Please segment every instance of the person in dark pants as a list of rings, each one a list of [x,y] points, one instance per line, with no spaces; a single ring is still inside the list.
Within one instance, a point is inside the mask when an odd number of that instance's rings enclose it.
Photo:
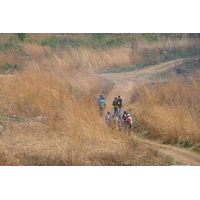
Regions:
[[[125,123],[124,125],[124,120],[121,115],[117,116],[120,117],[118,119],[118,123],[119,131],[123,131],[124,127]]]
[[[119,95],[117,101],[118,99],[118,111],[120,115],[121,113],[122,103],[122,99],[120,97]]]
[[[127,129],[127,125],[126,121],[128,113],[129,112],[124,111],[124,113],[122,117],[124,121],[124,125],[125,129]]]
[[[117,118],[118,114],[118,100],[116,96],[115,99],[112,104],[114,107],[114,114]]]

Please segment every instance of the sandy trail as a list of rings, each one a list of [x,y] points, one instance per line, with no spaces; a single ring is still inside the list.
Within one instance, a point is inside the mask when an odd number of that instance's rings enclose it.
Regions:
[[[134,135],[133,134],[133,138],[139,142],[145,143],[150,145],[154,148],[160,153],[169,156],[172,160],[173,158],[174,162],[179,164],[180,165],[200,166],[200,154],[193,152],[189,150],[173,146],[164,144],[161,144],[155,141],[150,140],[141,138],[142,137],[138,137]]]
[[[147,67],[148,68],[135,70],[131,72],[113,73],[101,74],[97,75],[102,79],[112,81],[114,84],[114,86],[107,96],[106,94],[107,105],[106,112],[109,111],[113,112],[112,104],[114,97],[121,96],[123,100],[123,110],[125,110],[127,105],[130,103],[132,94],[133,94],[135,89],[140,86],[149,82],[152,82],[151,76],[168,70],[173,68],[182,63],[192,58],[181,58],[183,59],[178,59],[171,61]],[[200,154],[198,154],[189,150],[184,149],[167,145],[161,144],[155,141],[144,139],[137,136],[132,137],[142,142],[147,143],[157,150],[160,153],[170,157],[177,163],[181,165],[192,165],[200,166]]]
[[[114,99],[115,96],[116,98],[119,94],[123,99],[123,103],[124,105],[128,105],[129,104],[131,99],[131,95],[132,95],[134,90],[138,87],[149,82],[152,82],[151,77],[151,76],[168,70],[190,59],[191,58],[181,58],[183,59],[179,59],[172,61],[171,61],[164,63],[159,64],[142,69],[135,70],[131,72],[111,73],[103,74],[99,74],[100,78],[105,80],[106,79],[113,82],[114,83],[114,87],[111,91],[106,97],[107,103],[107,108],[108,110],[112,109],[112,103]]]

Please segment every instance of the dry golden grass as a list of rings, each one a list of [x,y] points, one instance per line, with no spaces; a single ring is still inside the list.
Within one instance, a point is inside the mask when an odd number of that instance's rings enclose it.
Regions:
[[[67,59],[68,62],[73,68],[93,70],[115,68],[122,68],[126,66],[138,64],[149,64],[149,59],[145,56],[148,54],[154,52],[154,56],[150,59],[152,63],[157,63],[161,61],[160,52],[165,51],[170,51],[176,49],[181,50],[196,49],[200,49],[200,44],[198,39],[191,39],[183,38],[181,39],[169,39],[155,42],[151,43],[143,39],[138,39],[137,42],[136,48],[134,49],[131,48],[131,44],[125,47],[114,47],[107,49],[95,49],[86,47],[72,48],[68,50],[57,50],[57,57],[60,57],[62,54],[62,59]],[[48,47],[38,45],[34,44],[24,46],[25,51],[30,57],[32,60],[39,61],[45,57],[52,57],[52,50]]]
[[[90,89],[85,87],[93,87],[98,86],[94,78],[89,76],[84,79],[85,73],[76,74],[77,78],[82,79],[77,89],[83,90],[82,98],[78,100],[77,94],[69,89],[68,84],[73,85],[73,81],[69,82],[68,77],[74,74],[69,71],[65,72],[59,65],[53,69],[50,62],[46,67],[38,65],[34,67],[31,66],[22,73],[16,74],[12,77],[1,77],[1,82],[0,86],[1,92],[1,120],[7,131],[1,138],[1,164],[4,165],[101,165],[116,164],[123,160],[127,153],[130,146],[125,144],[129,141],[120,137],[114,133],[110,133],[109,129],[97,114],[98,112],[93,100],[89,97]],[[9,117],[15,114],[21,121],[14,121]],[[37,119],[38,115],[46,118],[43,122]],[[88,93],[83,93],[85,89]],[[83,82],[87,82],[86,86]],[[72,87],[76,88],[76,85]]]
[[[37,63],[32,61],[32,62],[27,63],[26,70],[22,73],[16,73],[12,76],[8,77],[2,76],[0,86],[2,103],[17,102],[16,104],[13,104],[10,106],[15,107],[14,111],[18,113],[24,113],[24,109],[26,110],[26,114],[30,113],[33,115],[47,114],[51,113],[53,107],[59,108],[59,104],[66,101],[69,101],[68,98],[73,100],[72,95],[79,99],[79,96],[88,95],[95,91],[98,86],[98,82],[96,81],[95,76],[85,72],[72,71],[71,66],[64,62],[66,61],[58,58],[52,57],[51,58],[43,59],[42,61]]]
[[[17,53],[12,49],[6,50],[6,54],[0,51],[0,63],[10,62],[23,67],[25,60],[29,59],[29,61],[41,62],[47,58],[52,59],[52,63],[57,57],[59,61],[66,62],[73,68],[93,70],[115,68],[122,68],[126,67],[130,65],[143,64],[149,64],[149,59],[146,55],[154,53],[151,57],[151,62],[156,63],[160,62],[162,57],[160,53],[162,51],[170,51],[176,49],[181,50],[198,49],[200,48],[200,44],[198,39],[181,38],[182,39],[168,39],[152,42],[150,42],[137,34],[137,43],[136,47],[132,50],[131,44],[125,44],[126,47],[118,46],[106,49],[97,48],[97,49],[82,46],[78,48],[71,48],[67,50],[63,50],[53,49],[48,46],[43,46],[35,44],[22,43],[23,49],[22,51]],[[27,39],[31,40],[35,40],[39,41],[47,38],[51,38],[54,34],[27,34]],[[64,37],[74,39],[81,38],[82,40],[87,39],[87,40],[92,36],[85,34],[55,34]],[[17,37],[15,34],[5,34],[0,37],[3,44],[10,36]]]
[[[0,76],[0,96],[1,100],[0,109],[0,123],[5,129],[0,138],[0,165],[16,165],[20,166],[25,165],[92,165],[167,165],[172,164],[170,160],[158,154],[156,150],[131,140],[128,136],[122,135],[106,126],[105,121],[99,116],[96,101],[99,86],[93,74],[83,71],[74,70],[70,63],[64,58],[64,54],[59,55],[51,53],[51,57],[46,57],[37,61],[29,61],[24,64],[24,71],[20,73],[16,73],[9,77],[5,76]]]
[[[52,55],[53,51],[51,48],[52,47],[38,45],[36,44],[29,44],[24,46],[24,50],[27,54],[28,55],[29,55],[31,60],[38,61],[39,61],[47,57]]]
[[[153,86],[149,85],[144,86],[137,91],[137,95],[135,93],[135,98],[137,96],[137,100],[131,106],[138,118],[140,124],[144,127],[148,127],[149,131],[149,136],[154,138],[158,138],[164,142],[182,145],[185,146],[192,144],[200,144],[200,123],[199,119],[200,115],[199,105],[200,95],[200,71],[197,71],[195,77],[193,75],[187,82],[183,79],[177,77],[172,79],[173,81],[166,83],[159,83]]]
[[[93,70],[105,68],[126,66],[131,63],[130,62],[130,50],[131,49],[122,47],[107,49],[109,50],[92,49],[84,47],[82,47],[74,49],[72,48],[68,50],[53,50],[49,47],[45,46],[41,46],[36,44],[29,44],[24,47],[25,52],[29,55],[30,55],[30,59],[33,61],[40,62],[44,59],[46,60],[47,58],[52,59],[52,62],[58,62],[56,61],[64,62],[62,61],[67,62],[68,65],[71,65],[72,68],[75,68],[80,70],[84,69],[85,70]]]
[[[105,124],[104,119],[100,118],[96,106],[96,97],[98,96],[99,84],[95,77],[93,70],[105,68],[120,67],[128,65],[132,63],[131,56],[131,48],[120,47],[116,47],[105,50],[95,49],[91,49],[84,47],[66,50],[53,50],[48,47],[41,46],[34,44],[24,44],[24,52],[29,55],[29,60],[26,61],[18,57],[13,57],[13,62],[19,62],[24,71],[8,77],[0,76],[0,96],[1,100],[0,109],[0,122],[5,130],[0,137],[0,161],[1,165],[166,165],[171,164],[170,160],[159,155],[156,150],[144,145],[131,140],[130,138],[108,128]],[[191,113],[184,110],[183,115],[187,114],[186,120],[193,120],[193,126],[189,125],[183,129],[186,133],[180,136],[189,135],[191,141],[196,140],[196,132],[192,136],[191,131],[196,126],[196,131],[198,127],[195,116],[190,116]],[[136,55],[137,59],[143,62],[143,57],[144,49],[151,49],[151,44],[149,43],[140,46]],[[196,100],[197,90],[192,90],[188,87],[184,87],[188,89],[188,95],[193,96],[192,100],[192,105],[199,105]],[[145,101],[141,101],[141,105],[138,105],[138,113],[151,109]],[[153,93],[148,89],[143,93],[148,97],[157,97],[158,94]],[[167,93],[173,90],[172,97],[177,93],[176,89],[171,90],[164,87]],[[158,106],[157,99],[152,101],[152,107]],[[193,81],[192,83],[194,87],[198,88],[200,83]],[[154,109],[154,116],[160,117],[160,113]],[[161,128],[165,131],[166,125],[163,121]],[[159,92],[161,101],[163,98],[163,93]],[[37,116],[44,116],[43,120],[38,119]],[[155,122],[156,126],[151,128],[161,129]],[[13,114],[17,116],[17,120],[12,118]],[[14,54],[10,53],[10,61]],[[7,61],[5,57],[1,57],[3,61]],[[51,37],[47,35],[40,39]],[[144,122],[149,125],[149,121]],[[187,107],[188,104],[183,104]]]
[[[0,64],[6,64],[4,63],[14,64],[19,63],[19,55],[10,53],[6,53],[0,52]]]
[[[199,39],[193,39],[183,38],[179,39],[168,39],[152,42],[142,39],[138,39],[136,42],[137,44],[135,49],[131,52],[131,56],[132,64],[149,64],[149,59],[145,56],[151,53],[153,56],[150,57],[152,57],[151,60],[152,63],[157,63],[161,61],[161,54],[169,54],[169,51],[171,51],[175,49],[179,50],[200,49],[200,44]]]
[[[22,107],[11,106],[6,108],[1,106],[1,110],[8,111],[9,113],[4,112],[5,116],[2,116],[2,121],[6,126],[6,130],[0,138],[0,160],[1,165],[73,165],[140,165],[150,163],[161,165],[171,163],[168,159],[164,158],[151,148],[147,148],[130,140],[130,138],[124,135],[123,136],[107,127],[103,119],[98,116],[98,111],[94,102],[88,96],[78,100],[64,90],[62,92],[62,96],[60,96],[60,88],[52,83],[43,95],[38,95],[36,100],[27,106],[25,102],[19,105]],[[31,80],[31,83],[27,89],[22,85],[18,85],[20,96],[26,95],[26,91],[36,90],[35,84],[41,85],[38,79]],[[14,114],[20,117],[20,121],[12,120],[9,116]],[[45,117],[44,121],[39,121],[35,115],[41,114]],[[151,154],[152,161],[149,159]],[[39,76],[36,72],[35,76]]]

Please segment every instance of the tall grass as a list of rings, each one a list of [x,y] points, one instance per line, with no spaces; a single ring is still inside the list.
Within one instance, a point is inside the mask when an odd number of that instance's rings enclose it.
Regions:
[[[200,96],[200,71],[196,71],[196,74],[192,76],[186,80],[178,77],[173,77],[171,82],[163,83],[159,83],[152,85],[147,85],[143,86],[135,93],[133,97],[134,101],[131,107],[134,111],[136,116],[138,119],[138,123],[144,130],[144,128],[148,129],[147,136],[154,138],[158,138],[165,143],[169,143],[176,144],[184,146],[200,145],[200,112],[199,108]]]
[[[138,65],[144,65],[155,64],[160,62],[177,58],[190,56],[192,55],[196,55],[195,53],[199,54],[200,46],[200,39],[178,38],[169,39],[168,37],[168,39],[160,40],[152,42],[151,42],[141,39],[135,41],[135,48],[132,49],[131,56],[132,64]]]
[[[131,140],[127,135],[120,135],[118,131],[112,130],[106,126],[105,121],[99,115],[96,105],[96,100],[99,86],[93,74],[80,70],[74,69],[72,65],[67,62],[67,58],[61,57],[65,54],[58,56],[57,51],[55,54],[51,53],[51,57],[47,57],[33,61],[26,62],[24,65],[24,71],[19,73],[14,73],[13,76],[0,76],[0,96],[1,100],[0,109],[0,123],[4,127],[4,131],[0,137],[0,165],[57,165],[104,165],[167,165],[172,164],[170,160],[158,154],[156,150]]]
[[[125,46],[115,46],[111,48],[103,49],[97,48],[95,49],[83,46],[78,48],[69,48],[68,51],[65,51],[65,57],[75,66],[81,66],[85,68],[91,68],[95,70],[102,69],[117,68],[121,68],[126,67],[130,65],[143,65],[154,64],[159,62],[181,57],[186,57],[192,55],[198,54],[200,48],[200,44],[199,39],[191,39],[187,38],[175,39],[168,39],[151,42],[147,41],[142,38],[136,39],[133,45],[129,44]],[[37,45],[26,46],[26,52],[32,56],[31,51],[35,48],[41,48],[32,53],[41,55],[41,51],[42,47],[37,47]],[[48,47],[44,47],[44,51],[46,52]]]
[[[83,96],[78,100],[75,95],[68,86],[69,81],[67,77],[73,74],[66,69],[65,78],[60,79],[59,75],[62,71],[62,77],[64,71],[59,65],[55,68],[50,68],[53,66],[50,61],[48,66],[35,65],[34,67],[30,64],[29,68],[21,74],[17,73],[10,77],[1,77],[1,122],[7,131],[6,134],[1,136],[1,146],[0,150],[1,160],[1,165],[111,165],[123,163],[126,156],[130,147],[129,140],[121,138],[106,127],[105,124],[97,114],[97,108],[93,106],[94,102],[87,96]],[[37,116],[42,116],[46,120],[42,121],[38,120]],[[16,115],[17,121],[11,118]],[[92,79],[87,78],[87,82]],[[91,84],[95,86],[95,81]]]
[[[198,52],[200,48],[200,43],[198,39],[189,39],[173,39],[163,40],[152,43],[148,42],[144,40],[138,40],[137,48],[133,49],[130,45],[125,47],[114,47],[106,49],[94,49],[86,47],[72,48],[68,50],[62,51],[57,50],[59,54],[63,54],[68,61],[72,65],[77,68],[91,69],[93,70],[115,68],[121,68],[126,67],[130,65],[134,65],[143,64],[141,65],[157,63],[163,61],[167,59],[171,59],[179,57],[186,57],[190,55],[194,54],[195,51]],[[52,50],[48,47],[42,47],[38,45],[33,44],[25,46],[25,51],[30,55],[32,59],[37,60],[45,55],[50,55]]]
[[[41,66],[37,65],[31,67],[21,74],[17,73],[12,77],[1,77],[1,115],[1,120],[4,126],[8,131],[5,136],[1,137],[1,154],[2,158],[6,159],[4,164],[13,165],[96,165],[120,163],[126,155],[129,147],[125,144],[131,141],[123,139],[118,135],[111,133],[105,124],[97,114],[97,110],[91,98],[89,98],[89,92],[85,96],[83,95],[81,99],[77,99],[75,94],[69,89],[68,84],[74,84],[67,78],[73,74],[66,69],[66,74],[63,74],[64,71],[59,65],[55,68],[51,68],[51,62],[48,66]],[[96,83],[94,79],[88,77],[86,82],[94,87]],[[46,120],[42,121],[38,121],[37,116],[41,116]],[[15,121],[11,119],[14,114],[19,120]],[[79,79],[86,75],[82,72],[81,75],[77,75]],[[65,78],[59,76],[60,72],[62,76],[66,75]],[[84,91],[84,80],[82,86]],[[85,90],[89,91],[89,87]]]
[[[138,34],[139,35],[133,36],[138,39],[134,39],[131,45],[131,38],[127,41],[125,45],[114,46],[102,49],[103,48],[94,48],[87,46],[82,45],[76,48],[69,47],[66,49],[54,49],[48,46],[42,46],[38,43],[30,43],[26,42],[22,44],[20,43],[22,50],[17,52],[12,49],[7,48],[6,52],[0,52],[0,62],[2,64],[11,60],[13,64],[23,65],[27,61],[31,61],[40,62],[44,59],[54,57],[55,60],[55,55],[60,59],[61,58],[67,61],[73,68],[93,70],[116,68],[122,68],[137,65],[145,65],[154,64],[159,62],[181,57],[185,57],[194,55],[199,53],[200,48],[200,44],[199,39],[183,37],[183,38],[171,38],[160,39],[156,41],[152,42],[145,39],[145,38]],[[81,40],[88,40],[93,36],[85,34],[75,35],[72,34],[67,36],[70,38],[79,38],[79,36]],[[38,39],[43,38],[49,37],[53,34],[45,34],[33,35],[31,34],[26,37],[34,37]]]
[[[145,51],[153,51],[155,48],[159,51],[166,43],[159,47],[152,48],[151,43],[140,42],[132,60],[132,50],[131,46],[121,47],[115,47],[104,49],[95,49],[87,47],[71,48],[67,50],[56,49],[51,49],[50,47],[24,43],[21,53],[8,50],[6,51],[10,56],[11,63],[18,64],[23,68],[23,72],[16,72],[10,76],[0,76],[0,96],[1,100],[0,109],[0,123],[5,129],[3,133],[0,137],[0,161],[1,165],[153,165],[166,165],[172,162],[158,154],[156,150],[132,140],[125,135],[121,135],[116,131],[109,129],[105,124],[104,119],[99,117],[96,105],[96,97],[99,96],[100,85],[95,76],[94,70],[117,67],[121,68],[128,65],[137,63],[146,62],[144,55]],[[193,126],[189,126],[185,129],[190,141],[194,142],[198,142],[196,138],[198,125],[196,123],[196,118],[189,112],[183,111],[188,114],[188,119],[193,120]],[[141,101],[137,108],[138,113],[146,112],[150,108],[146,102]],[[195,93],[192,101],[192,105],[199,105],[196,99],[196,94],[188,85],[188,95]],[[0,53],[1,63],[8,62],[5,52]],[[191,128],[197,126],[193,136],[191,135]],[[144,123],[149,126],[148,118],[143,118]],[[191,81],[196,88],[199,87],[198,81],[194,82]],[[177,44],[175,41],[169,48],[174,48]],[[198,107],[191,107],[198,113]],[[160,129],[158,125],[149,127],[154,128]],[[174,92],[171,99],[178,90],[169,90]],[[150,97],[158,95],[150,92]],[[148,89],[143,92],[148,97],[149,92],[145,93]],[[178,135],[178,141],[183,141]],[[187,48],[191,45],[188,40]],[[163,122],[163,128],[159,130],[166,129]],[[187,107],[189,103],[180,108]],[[164,98],[161,94],[160,101]],[[184,133],[181,137],[185,140]],[[152,105],[156,105],[157,99]],[[49,37],[49,34],[43,37]]]
[[[50,58],[52,57],[52,52],[54,52],[53,54],[55,60],[55,57],[62,58],[63,61],[67,61],[68,65],[70,64],[73,68],[79,69],[89,70],[93,70],[105,68],[126,66],[130,63],[130,58],[129,56],[130,50],[131,49],[122,47],[107,49],[108,50],[97,49],[93,49],[85,47],[75,48],[71,48],[67,50],[54,50],[47,46],[42,46],[35,44],[29,44],[24,47],[24,48],[26,52],[30,57],[30,59],[39,62],[43,59],[47,57]]]

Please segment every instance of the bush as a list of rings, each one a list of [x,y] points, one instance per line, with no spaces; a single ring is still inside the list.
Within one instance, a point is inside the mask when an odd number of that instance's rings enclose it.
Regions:
[[[158,39],[157,35],[153,33],[144,33],[143,36],[150,41],[157,41]]]
[[[26,34],[24,33],[17,33],[17,35],[19,39],[19,40],[24,41],[25,37],[26,39]]]
[[[0,65],[0,73],[3,73],[7,71],[8,70],[12,69],[12,71],[15,70],[19,70],[20,68],[16,63],[15,65],[6,63],[2,65]]]
[[[22,51],[22,47],[19,42],[15,37],[11,36],[10,36],[5,43],[1,43],[0,46],[0,51],[5,51],[9,49],[13,49],[12,48],[16,51]]]
[[[77,40],[67,39],[69,38],[64,38],[56,36],[51,37],[50,39],[46,39],[41,42],[41,45],[44,45],[49,46],[53,48],[66,48],[70,46],[75,47],[79,47],[81,43],[81,41]]]
[[[100,41],[103,41],[105,37],[105,34],[103,33],[92,33],[93,38],[94,38]]]

